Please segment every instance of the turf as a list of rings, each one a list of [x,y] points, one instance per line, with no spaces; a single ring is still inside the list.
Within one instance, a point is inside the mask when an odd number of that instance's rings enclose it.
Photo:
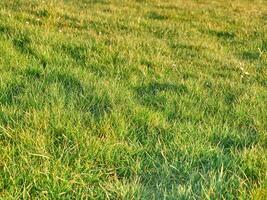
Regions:
[[[267,199],[267,8],[267,0],[127,0],[0,0],[0,199]]]

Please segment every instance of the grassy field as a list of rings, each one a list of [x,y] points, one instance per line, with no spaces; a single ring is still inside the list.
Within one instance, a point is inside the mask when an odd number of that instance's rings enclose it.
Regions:
[[[0,199],[187,199],[267,199],[267,0],[77,0],[0,0]]]

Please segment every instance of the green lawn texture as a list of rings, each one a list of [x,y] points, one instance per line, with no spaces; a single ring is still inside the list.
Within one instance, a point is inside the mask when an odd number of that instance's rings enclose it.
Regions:
[[[267,0],[261,0],[45,0],[0,0],[0,199],[186,199],[267,199]]]

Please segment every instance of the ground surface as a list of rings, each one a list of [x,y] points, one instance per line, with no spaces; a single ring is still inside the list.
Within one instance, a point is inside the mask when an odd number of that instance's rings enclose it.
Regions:
[[[9,199],[181,199],[266,199],[267,142],[267,0],[164,0],[160,1],[146,0],[127,1],[89,0],[13,0],[0,0],[0,199]]]

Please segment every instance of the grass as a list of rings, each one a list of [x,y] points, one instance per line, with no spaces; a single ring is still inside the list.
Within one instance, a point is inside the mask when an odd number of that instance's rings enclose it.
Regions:
[[[138,0],[134,1],[118,0],[46,0],[0,0],[0,199],[267,199],[267,49],[267,4],[265,0],[160,0]]]

